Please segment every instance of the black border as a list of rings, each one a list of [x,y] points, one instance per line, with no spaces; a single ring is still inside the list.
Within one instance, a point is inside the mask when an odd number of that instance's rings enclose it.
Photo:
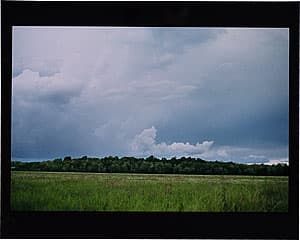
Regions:
[[[2,22],[2,50],[1,61],[2,93],[1,106],[2,113],[1,130],[1,172],[1,236],[7,238],[40,238],[44,237],[63,238],[69,237],[74,238],[223,238],[298,239],[299,211],[298,205],[299,199],[299,106],[299,7],[297,2],[170,2],[7,2],[3,1],[1,10]],[[289,28],[290,35],[289,76],[289,159],[290,163],[289,194],[289,213],[138,213],[54,212],[11,212],[9,201],[10,197],[11,117],[12,35],[12,25],[65,26],[191,26],[214,27],[282,27]]]

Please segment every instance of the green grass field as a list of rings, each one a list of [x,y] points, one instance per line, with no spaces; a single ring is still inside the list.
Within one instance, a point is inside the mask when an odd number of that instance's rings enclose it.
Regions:
[[[288,208],[288,177],[230,176],[176,175],[152,174],[127,174],[69,173],[30,172],[12,172],[11,191],[11,209],[19,211],[193,211],[216,212],[286,212]]]

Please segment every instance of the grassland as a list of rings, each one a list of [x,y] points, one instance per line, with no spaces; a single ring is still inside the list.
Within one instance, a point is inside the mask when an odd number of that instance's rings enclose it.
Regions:
[[[288,177],[237,176],[187,175],[140,174],[124,174],[74,173],[30,172],[12,172],[11,187],[11,209],[19,211],[193,211],[216,212],[286,212],[288,208]]]

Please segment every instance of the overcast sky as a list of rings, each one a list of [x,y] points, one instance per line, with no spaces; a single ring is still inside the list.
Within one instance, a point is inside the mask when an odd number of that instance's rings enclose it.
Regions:
[[[211,160],[231,161],[247,163],[272,163],[288,161],[288,69],[289,29],[193,28],[141,28],[13,27],[13,47],[12,158],[26,158],[31,159],[62,157],[69,155],[73,157],[84,156],[148,156],[152,154],[157,157],[190,156]]]

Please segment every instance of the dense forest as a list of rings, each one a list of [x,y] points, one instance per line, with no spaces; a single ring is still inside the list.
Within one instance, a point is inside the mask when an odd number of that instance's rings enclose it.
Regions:
[[[117,157],[91,158],[84,156],[85,157],[74,159],[76,158],[67,157],[60,159],[38,162],[27,162],[13,161],[11,164],[11,169],[17,171],[46,171],[69,172],[85,172],[108,173],[153,173],[176,174],[192,174],[215,175],[249,175],[272,176],[285,176],[289,174],[289,167],[285,164],[271,165],[255,164],[251,165],[229,162],[211,161],[207,161],[197,158],[197,159],[189,157],[187,158],[183,157],[178,159],[174,157],[170,159],[163,158],[159,159],[152,156],[146,158],[124,157],[121,158]]]

